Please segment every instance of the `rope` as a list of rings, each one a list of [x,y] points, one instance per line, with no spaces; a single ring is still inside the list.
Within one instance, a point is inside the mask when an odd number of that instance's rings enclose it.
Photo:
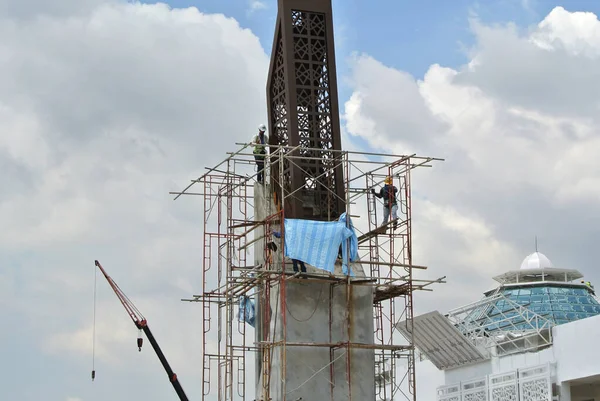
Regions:
[[[317,371],[305,381],[297,387],[294,389],[287,392],[286,391],[286,395],[299,389],[305,385],[306,384],[319,373],[331,365],[346,354],[348,350],[345,350],[342,354],[337,357]]]
[[[95,265],[94,268],[94,279],[93,312],[93,340],[92,349],[93,347],[92,354],[92,382],[95,378],[95,345],[96,323],[96,304],[97,282],[97,270]]]
[[[320,294],[319,295],[318,300],[316,303],[315,308],[311,314],[307,319],[303,320],[298,319],[293,315],[288,306],[287,301],[286,304],[286,308],[289,314],[292,318],[298,322],[305,322],[309,320],[313,317],[317,310],[321,300],[321,298],[323,291],[323,286],[321,286]]]

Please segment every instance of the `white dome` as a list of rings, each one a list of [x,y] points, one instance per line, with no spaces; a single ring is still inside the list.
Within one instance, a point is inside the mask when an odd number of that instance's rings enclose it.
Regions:
[[[552,262],[543,254],[539,252],[534,252],[526,257],[523,261],[520,268],[523,269],[535,269],[554,268]]]

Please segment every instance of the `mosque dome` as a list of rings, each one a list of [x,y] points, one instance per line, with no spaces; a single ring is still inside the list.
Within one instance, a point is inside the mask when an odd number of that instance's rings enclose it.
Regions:
[[[554,324],[561,324],[593,316],[600,315],[600,305],[592,288],[578,281],[583,276],[579,271],[571,269],[555,268],[551,261],[543,254],[537,251],[524,258],[519,270],[512,270],[494,278],[501,286],[485,293],[485,297],[490,299],[490,303],[481,302],[480,306],[475,307],[462,321],[485,328],[488,332],[505,331],[531,330],[532,326],[530,317],[521,313],[515,305],[525,308],[543,318],[549,320]]]
[[[520,269],[539,269],[554,268],[554,266],[550,260],[542,253],[536,251],[525,258],[521,264]]]

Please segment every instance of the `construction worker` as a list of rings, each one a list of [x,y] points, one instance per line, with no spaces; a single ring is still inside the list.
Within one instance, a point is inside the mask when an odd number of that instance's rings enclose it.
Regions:
[[[263,123],[258,128],[258,133],[253,140],[254,148],[253,152],[258,171],[257,176],[257,180],[260,184],[264,182],[264,163],[266,152],[266,146],[268,143],[268,138],[266,134],[265,135],[266,127]]]
[[[581,283],[584,284],[589,287],[592,291],[593,292],[594,292],[594,288],[592,284],[588,281],[586,282],[582,280]]]
[[[384,216],[383,225],[387,224],[391,212],[392,216],[393,226],[394,231],[397,227],[397,218],[398,220],[397,211],[398,207],[396,197],[398,190],[393,184],[393,180],[391,176],[387,176],[384,182],[386,184],[380,189],[379,193],[376,193],[374,188],[371,189],[372,194],[381,199],[383,199],[384,209]]]

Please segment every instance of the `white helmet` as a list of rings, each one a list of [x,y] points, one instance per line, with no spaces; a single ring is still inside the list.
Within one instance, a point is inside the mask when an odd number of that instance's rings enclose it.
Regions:
[[[258,129],[263,132],[266,131],[266,126],[264,124],[260,124],[262,125],[259,125]]]

